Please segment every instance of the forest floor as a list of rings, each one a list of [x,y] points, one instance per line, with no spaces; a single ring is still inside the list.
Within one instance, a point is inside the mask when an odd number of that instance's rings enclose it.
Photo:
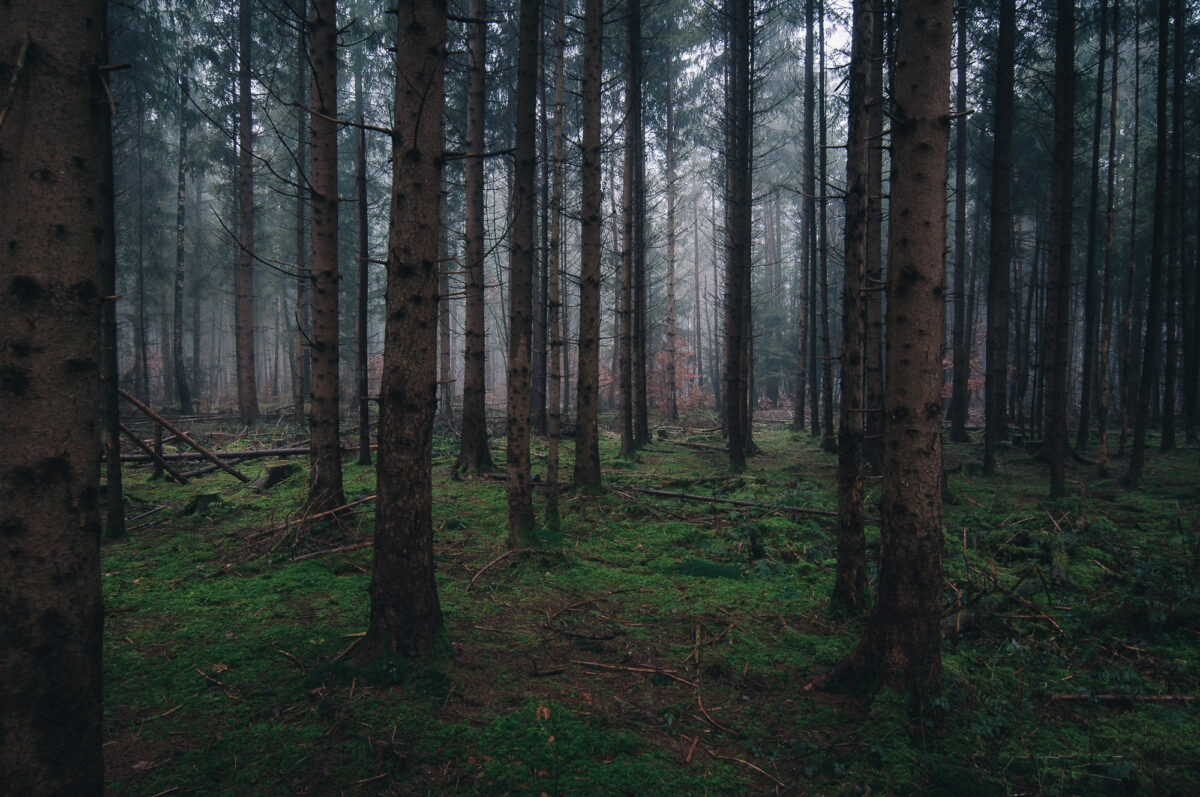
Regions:
[[[373,505],[369,500],[324,526],[296,523],[305,485],[302,472],[261,494],[219,471],[182,486],[150,478],[148,467],[126,470],[129,538],[104,544],[106,768],[110,795],[223,794],[733,795],[750,794],[1198,794],[1200,782],[1200,451],[1150,455],[1143,488],[1131,491],[1076,464],[1069,498],[1048,500],[1046,471],[1024,449],[1008,449],[995,479],[978,476],[978,446],[947,446],[950,500],[945,507],[945,689],[916,703],[894,693],[806,692],[809,677],[838,662],[857,643],[863,620],[829,610],[835,550],[832,517],[637,493],[632,486],[821,510],[834,508],[834,459],[813,438],[762,425],[755,434],[762,451],[742,474],[732,476],[720,451],[718,438],[685,431],[651,443],[635,465],[617,460],[615,437],[601,443],[609,492],[599,497],[564,496],[562,529],[540,531],[538,549],[506,556],[504,483],[449,478],[457,441],[447,434],[435,437],[435,546],[447,641],[443,654],[419,666],[353,667],[353,648],[367,624]],[[223,448],[278,442],[280,429],[262,426],[255,442],[234,427],[194,429]],[[374,470],[346,460],[347,501],[374,494]],[[217,494],[200,512],[178,514],[198,491]],[[535,472],[544,466],[545,447],[535,442]],[[868,506],[878,505],[878,480],[869,483]],[[260,460],[239,465],[251,477],[265,465]]]

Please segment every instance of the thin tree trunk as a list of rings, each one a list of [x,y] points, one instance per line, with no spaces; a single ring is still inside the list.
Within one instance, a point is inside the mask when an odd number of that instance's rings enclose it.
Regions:
[[[368,369],[368,307],[370,258],[366,161],[367,133],[365,126],[365,115],[362,111],[362,81],[360,64],[355,76],[356,104],[360,107],[359,122],[364,126],[359,128],[356,157],[357,244],[356,283],[356,371],[359,449],[357,464],[368,467],[371,463]],[[439,293],[439,303],[444,306],[445,302]],[[439,184],[439,199],[442,192]]]
[[[635,415],[637,402],[635,393],[636,309],[636,267],[638,238],[637,199],[638,142],[640,129],[640,0],[625,0],[626,34],[625,129],[622,193],[621,275],[619,300],[620,332],[619,384],[620,400],[620,457],[634,459],[637,446]]]
[[[434,650],[442,633],[442,616],[434,578],[431,459],[437,380],[438,233],[446,34],[445,0],[400,0],[397,38],[392,205],[389,223],[384,364],[380,396],[380,445],[377,468],[378,482],[373,565],[369,590],[371,603],[368,629],[357,654],[359,662],[425,656]]]
[[[833,594],[834,601],[845,607],[856,607],[865,603],[867,577],[863,485],[863,365],[865,318],[863,305],[869,228],[869,105],[873,96],[871,59],[876,31],[876,18],[870,0],[854,0],[852,21],[847,136],[845,254],[842,306],[841,396],[838,438],[838,509],[837,564]]]
[[[807,353],[810,397],[810,436],[820,435],[820,413],[819,409],[820,373],[817,369],[817,278],[816,258],[817,240],[816,151],[815,84],[814,61],[815,47],[814,26],[816,15],[815,0],[805,0],[805,70],[803,103],[805,124],[803,177],[805,237],[803,268],[807,276],[808,295],[807,308]]]
[[[255,250],[255,226],[253,176],[253,125],[251,95],[252,47],[251,22],[252,0],[239,0],[238,94],[238,156],[237,177],[239,204],[238,244],[235,285],[235,328],[238,407],[241,421],[245,426],[257,423],[259,414],[255,361],[253,254]],[[198,362],[193,364],[199,373]]]
[[[961,0],[955,9],[957,20],[956,93],[957,119],[955,125],[955,187],[954,254],[955,264],[953,292],[955,300],[952,339],[953,376],[950,412],[950,440],[964,444],[970,440],[967,432],[970,358],[967,344],[966,289],[967,252],[967,127],[967,39],[968,7],[967,0]]]
[[[192,413],[192,402],[183,353],[183,312],[185,265],[185,241],[186,181],[188,138],[189,73],[191,68],[190,42],[187,21],[182,34],[183,52],[179,68],[179,91],[177,121],[179,126],[178,135],[177,199],[176,206],[176,257],[174,278],[171,344],[175,394],[180,412],[186,414]]]
[[[562,364],[563,336],[561,323],[560,268],[562,231],[563,167],[565,55],[565,1],[558,0],[555,24],[554,103],[552,173],[549,215],[550,229],[547,255],[549,360],[548,411],[548,451],[546,481],[546,524],[549,529],[559,529],[559,456],[561,421]]]
[[[602,65],[602,0],[585,0],[584,66],[582,92],[582,190],[581,203],[578,359],[575,461],[573,478],[576,488],[583,490],[600,490],[601,480],[598,440],[599,360],[602,209],[600,132]]]
[[[306,512],[313,514],[332,510],[345,504],[343,488],[339,430],[338,241],[337,103],[336,0],[312,0],[308,26],[312,72],[311,157],[312,315],[311,351],[312,365],[311,453]]]
[[[1012,263],[1012,154],[1016,19],[1015,0],[1001,0],[997,49],[992,176],[992,192],[990,218],[989,268],[987,304],[988,311],[985,374],[985,425],[983,469],[989,476],[995,472],[997,444],[1008,440],[1008,426],[1006,412],[1006,394],[1009,382],[1008,366],[1010,279]]]
[[[642,79],[643,69],[641,0],[627,0],[627,23],[630,38],[627,53],[629,69],[627,91],[627,106],[628,112],[627,135],[633,135],[633,183],[632,206],[633,221],[632,268],[632,361],[633,429],[634,446],[639,449],[649,443],[647,379],[647,347],[646,217],[645,140],[642,122]]]
[[[439,193],[439,274],[438,289],[439,303],[438,326],[439,343],[438,347],[439,357],[438,416],[441,423],[449,425],[452,421],[455,378],[453,370],[452,337],[452,310],[449,273],[453,264],[450,253],[447,199],[449,192],[443,172],[443,181]]]
[[[1045,365],[1046,393],[1044,424],[1044,445],[1050,468],[1050,492],[1052,496],[1062,495],[1066,491],[1065,471],[1068,436],[1066,412],[1069,350],[1074,131],[1074,45],[1075,39],[1074,0],[1057,0],[1054,108],[1054,132],[1051,189],[1049,252],[1044,334],[1042,341]]]
[[[669,52],[666,56],[666,127],[665,132],[666,166],[667,238],[667,335],[666,412],[667,418],[673,421],[679,419],[677,393],[677,361],[678,357],[676,307],[676,212],[675,204],[676,176],[674,141],[674,58]]]
[[[866,318],[864,363],[865,377],[865,398],[864,457],[872,472],[881,475],[882,465],[884,383],[883,362],[883,265],[882,261],[883,191],[883,110],[884,20],[882,0],[872,0],[872,11],[875,21],[875,34],[873,38],[871,89],[868,107],[869,130],[868,195],[868,228],[864,299]]]
[[[536,150],[535,146],[538,36],[540,13],[540,0],[521,0],[520,10],[515,122],[515,159],[511,233],[507,405],[507,452],[508,544],[514,549],[535,526],[532,498],[530,462],[530,399],[534,225],[536,206]]]
[[[1169,0],[1158,0],[1158,47],[1156,89],[1156,119],[1155,176],[1154,185],[1149,288],[1145,330],[1144,351],[1134,420],[1133,439],[1126,479],[1132,485],[1139,483],[1144,472],[1147,426],[1153,391],[1158,381],[1159,345],[1162,323],[1164,250],[1163,245],[1166,231],[1167,199],[1166,195],[1168,143],[1167,105],[1168,89]]]
[[[818,0],[819,52],[818,138],[819,170],[818,225],[820,229],[820,243],[816,253],[819,258],[820,317],[822,357],[821,361],[822,381],[822,449],[828,453],[836,453],[837,447],[833,422],[833,364],[830,327],[828,267],[829,237],[827,188],[828,182],[828,162],[825,63],[825,9],[824,0]]]
[[[1108,371],[1112,321],[1113,244],[1115,221],[1116,130],[1117,126],[1120,0],[1113,0],[1113,28],[1111,89],[1109,115],[1106,216],[1103,287],[1101,306],[1099,346],[1097,374],[1097,416],[1098,438],[1097,467],[1100,474],[1106,475],[1108,471],[1108,448],[1107,433],[1109,402]]]
[[[1178,309],[1180,298],[1180,262],[1183,254],[1182,209],[1182,186],[1184,175],[1183,138],[1184,42],[1183,29],[1185,19],[1181,0],[1173,0],[1174,26],[1174,58],[1171,125],[1172,133],[1169,198],[1167,210],[1168,214],[1166,290],[1166,332],[1162,416],[1162,436],[1159,447],[1163,451],[1172,451],[1176,444],[1176,420],[1175,415],[1179,352]]]
[[[311,363],[309,355],[310,310],[307,253],[308,244],[305,227],[308,196],[305,168],[308,159],[306,135],[308,126],[307,112],[304,108],[307,98],[305,75],[308,69],[307,46],[307,0],[299,0],[296,13],[299,29],[297,44],[297,120],[296,179],[295,183],[296,197],[295,211],[296,225],[295,247],[296,253],[296,333],[294,351],[295,365],[293,375],[294,418],[297,424],[305,423],[305,401],[311,389]]]
[[[142,94],[138,91],[136,103],[137,126],[136,177],[137,194],[135,243],[136,247],[135,294],[136,304],[134,326],[135,394],[144,401],[149,401],[149,379],[148,346],[146,338],[146,301],[145,278],[145,192],[143,147],[145,140],[143,129],[144,112]]]
[[[1119,335],[1121,383],[1121,427],[1117,456],[1125,455],[1131,411],[1133,374],[1133,308],[1135,293],[1138,189],[1139,181],[1141,66],[1141,27],[1140,0],[1135,0],[1134,45],[1134,67],[1135,87],[1132,101],[1133,121],[1133,134],[1129,239],[1126,274],[1126,287],[1121,334]]]
[[[486,0],[470,0],[469,14],[473,21],[468,23],[467,116],[466,144],[469,156],[464,164],[465,190],[465,255],[466,261],[463,408],[461,444],[455,467],[456,472],[482,473],[495,470],[489,447],[485,400],[485,369],[486,361],[484,263],[485,250],[483,162],[481,156],[485,148],[486,17],[488,12]]]

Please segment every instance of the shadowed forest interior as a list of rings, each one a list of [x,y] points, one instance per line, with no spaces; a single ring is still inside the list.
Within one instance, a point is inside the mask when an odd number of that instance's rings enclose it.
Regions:
[[[1200,119],[1196,0],[710,0],[401,0],[58,0],[0,11],[0,451],[0,606],[0,782],[17,794],[860,794],[1188,794],[1200,786],[1200,415],[1200,145],[1188,134]]]

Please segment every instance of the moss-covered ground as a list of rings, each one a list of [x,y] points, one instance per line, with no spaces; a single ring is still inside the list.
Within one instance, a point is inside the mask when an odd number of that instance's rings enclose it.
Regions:
[[[1200,794],[1200,453],[1195,448],[1149,458],[1144,486],[1135,492],[1076,464],[1070,498],[1048,501],[1046,471],[1023,450],[1007,450],[995,479],[977,475],[978,447],[947,447],[950,501],[945,508],[945,679],[942,691],[916,704],[893,693],[805,691],[810,677],[840,660],[857,642],[863,619],[830,612],[835,547],[829,517],[639,494],[629,485],[828,511],[834,506],[834,459],[807,436],[760,426],[755,437],[762,450],[743,474],[731,474],[720,452],[715,436],[683,433],[655,441],[634,465],[616,460],[616,439],[604,440],[607,494],[564,497],[561,529],[539,531],[539,550],[506,557],[503,482],[450,479],[455,440],[438,435],[435,445],[435,546],[449,651],[427,663],[365,670],[352,666],[354,644],[365,629],[370,548],[374,504],[364,501],[333,524],[293,524],[303,496],[303,473],[260,495],[222,472],[181,486],[150,478],[148,469],[126,471],[131,534],[104,547],[106,760],[111,795],[219,794],[738,795],[752,793],[825,794]],[[372,495],[375,473],[346,459],[347,500]],[[192,516],[176,514],[197,491],[220,497]],[[535,469],[544,463],[545,448],[535,443]],[[252,476],[263,464],[240,465]]]

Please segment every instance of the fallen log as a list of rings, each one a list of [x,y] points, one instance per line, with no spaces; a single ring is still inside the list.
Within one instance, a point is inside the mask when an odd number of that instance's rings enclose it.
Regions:
[[[180,484],[187,484],[187,478],[173,469],[165,460],[128,428],[125,424],[121,422],[120,429],[126,436],[146,453],[140,461],[154,461],[176,482]],[[125,456],[121,456],[121,462],[128,461]]]
[[[770,509],[795,514],[810,516],[836,518],[836,511],[807,508],[709,496],[650,488],[639,487],[627,485],[618,485],[622,489],[657,496],[712,503],[723,503],[731,505]]]
[[[124,389],[118,388],[119,394],[137,408],[175,434],[211,462],[243,482],[250,482],[250,478],[223,462],[211,451],[194,440],[185,432],[156,413],[149,407]]]
[[[210,451],[214,456],[223,459],[248,459],[268,457],[282,457],[304,455],[308,454],[310,450],[308,446],[259,449],[249,449],[234,451]],[[161,458],[168,461],[179,460],[208,460],[209,458],[197,452],[164,453]],[[121,457],[121,462],[146,462],[153,461],[150,456],[137,454],[128,454]]]

